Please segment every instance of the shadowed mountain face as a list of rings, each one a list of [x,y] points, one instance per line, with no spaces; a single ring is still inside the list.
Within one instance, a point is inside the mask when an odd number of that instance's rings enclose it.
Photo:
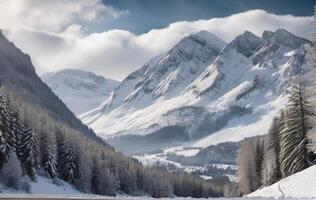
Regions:
[[[31,61],[30,57],[19,49],[12,43],[6,39],[4,35],[0,31],[0,77],[1,85],[21,98],[28,103],[34,106],[47,111],[51,117],[81,132],[86,135],[96,138],[95,133],[86,126],[78,119],[75,116],[65,105],[37,75]]]
[[[224,142],[235,142],[247,137],[266,134],[272,119],[283,106],[286,101],[286,90],[289,85],[290,80],[300,74],[305,73],[307,60],[306,45],[311,43],[307,40],[296,36],[282,28],[274,32],[266,31],[259,37],[247,31],[237,36],[234,40],[227,44],[214,35],[205,31],[186,37],[167,52],[152,59],[141,68],[130,75],[117,86],[109,98],[105,101],[104,106],[80,116],[83,122],[91,126],[101,137],[110,138],[114,145],[119,148],[130,139],[128,135],[137,135],[137,137],[144,137],[144,145],[151,143],[147,139],[155,138],[155,144],[158,140],[157,134],[163,133],[162,139],[168,135],[173,138],[171,143],[156,146],[184,145],[191,147],[204,147]],[[174,133],[176,129],[166,127],[179,127],[180,132]],[[149,137],[153,133],[155,137]],[[178,140],[172,136],[177,136]]]

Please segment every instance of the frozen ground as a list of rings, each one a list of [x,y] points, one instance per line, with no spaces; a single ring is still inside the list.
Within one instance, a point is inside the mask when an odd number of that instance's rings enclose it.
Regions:
[[[286,178],[272,185],[258,190],[248,195],[248,197],[273,197],[277,198],[282,197],[307,198],[311,198],[316,199],[316,166],[312,166],[300,172]]]
[[[141,197],[105,197],[95,196],[91,197],[83,196],[84,197],[76,196],[48,196],[28,195],[25,196],[21,195],[9,195],[1,196],[0,194],[0,199],[11,200],[30,200],[34,199],[49,200],[65,200],[69,199],[78,200],[92,200],[96,199],[101,200],[118,199],[125,200],[142,200],[153,199],[155,198]],[[220,200],[273,200],[276,198],[215,198],[213,199]],[[278,198],[278,200],[309,200],[314,199],[316,198]],[[191,198],[187,197],[189,198],[160,198],[165,200],[169,199],[176,200],[182,200],[193,199],[195,198]]]
[[[32,182],[30,183],[31,187],[30,192],[31,194],[42,195],[42,194],[49,195],[61,195],[59,194],[66,195],[79,195],[81,196],[85,194],[83,193],[82,193],[77,190],[71,185],[66,182],[62,181],[60,181],[60,185],[53,184],[53,181],[44,177],[38,176],[37,178],[37,182]],[[29,195],[24,191],[19,191],[5,187],[0,184],[0,196],[5,194],[8,195],[14,195],[18,193],[22,193],[20,194],[26,193],[23,195]]]

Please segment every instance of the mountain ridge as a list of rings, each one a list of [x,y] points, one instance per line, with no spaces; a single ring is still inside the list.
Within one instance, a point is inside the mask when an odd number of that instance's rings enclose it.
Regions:
[[[307,40],[296,36],[282,29],[272,32],[265,31],[261,38],[247,31],[238,36],[227,44],[218,45],[217,39],[212,45],[213,35],[210,40],[204,40],[205,44],[191,39],[200,36],[193,35],[186,37],[164,54],[150,61],[142,68],[131,74],[115,89],[110,98],[105,101],[103,108],[98,108],[80,116],[83,122],[91,126],[102,138],[130,135],[145,135],[154,133],[164,127],[173,126],[183,127],[190,141],[194,140],[194,147],[216,144],[214,141],[221,142],[238,141],[244,138],[247,133],[237,133],[235,120],[247,127],[251,126],[269,127],[269,118],[274,116],[286,101],[286,90],[291,79],[304,72],[307,59],[305,45],[311,43]],[[257,130],[247,135],[249,136],[265,134],[264,130],[260,132]],[[236,130],[231,139],[227,138],[230,130]],[[213,138],[213,142],[208,142],[208,137]],[[191,68],[196,73],[189,73]],[[222,138],[218,135],[224,131]],[[119,96],[120,102],[114,99]],[[239,131],[245,131],[242,127]],[[214,49],[221,50],[216,52]],[[133,84],[129,84],[131,80]],[[170,136],[174,133],[170,132]]]

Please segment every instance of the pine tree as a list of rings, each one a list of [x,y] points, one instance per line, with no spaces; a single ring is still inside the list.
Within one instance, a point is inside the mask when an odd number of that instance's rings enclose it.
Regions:
[[[75,181],[78,176],[78,157],[76,149],[72,144],[65,144],[63,148],[64,150],[62,154],[61,155],[62,164],[63,168],[62,171],[62,175],[63,179],[73,184],[75,184]]]
[[[313,44],[309,49],[309,58],[310,62],[309,63],[310,67],[308,72],[307,74],[307,78],[309,82],[310,86],[310,96],[309,100],[311,103],[313,108],[313,112],[316,113],[316,78],[315,80],[316,74],[316,7],[314,7],[314,12],[313,21],[312,25],[313,25],[311,37],[311,40]],[[310,150],[309,155],[309,157],[312,162],[312,163],[316,164],[316,129],[315,125],[311,131],[310,131],[308,136],[310,141],[309,146],[308,146]],[[316,124],[316,115],[314,114],[310,119],[312,124]]]
[[[7,107],[3,96],[1,94],[0,99],[0,168],[8,159],[8,157],[11,149],[9,140],[11,139],[8,137],[9,133],[8,118],[9,118],[8,113]]]
[[[262,140],[258,139],[259,140],[255,141],[255,172],[254,183],[255,181],[254,187],[255,189],[259,188],[262,184],[262,172],[263,168],[264,152],[264,144]]]
[[[16,151],[17,137],[18,117],[18,114],[16,109],[15,108],[11,103],[10,99],[7,96],[6,100],[7,114],[6,122],[8,127],[7,136],[7,142],[10,149],[10,150],[15,152]]]
[[[100,171],[99,164],[98,160],[94,157],[93,159],[92,157],[91,170],[91,192],[95,194],[99,194],[100,193],[99,189],[100,179],[99,181],[100,176],[99,178]]]
[[[81,154],[78,165],[78,173],[79,177],[76,180],[76,185],[79,190],[87,193],[91,191],[91,172],[90,161],[88,157],[83,154]]]
[[[283,177],[286,177],[297,172],[301,171],[307,167],[307,132],[309,128],[308,121],[308,117],[311,113],[310,114],[311,109],[310,104],[307,99],[307,95],[305,90],[301,82],[298,82],[293,84],[290,90],[289,103],[288,103],[284,121],[284,125],[281,129],[280,134],[280,166],[281,172]]]
[[[2,131],[2,123],[0,120],[0,169],[5,162],[6,162],[8,157],[7,158],[8,151],[7,147],[6,140]]]
[[[17,149],[19,159],[23,164],[24,169],[26,174],[34,181],[36,177],[36,170],[38,167],[39,144],[38,136],[31,128],[27,127],[22,127],[20,124],[19,129],[20,137],[19,141],[20,141]]]
[[[267,137],[266,135],[265,144],[264,158],[263,167],[263,174],[262,176],[264,185],[270,185],[276,182],[281,179],[281,174],[279,160],[280,145],[279,144],[279,135],[281,123],[279,118],[274,118],[270,129],[269,130]],[[283,114],[281,114],[281,118],[284,118]]]
[[[99,167],[101,167],[99,171],[100,172],[99,177],[99,183],[98,188],[99,194],[113,196],[115,196],[116,192],[116,187],[115,178],[113,174],[111,174],[109,170],[105,164],[106,163],[102,163]]]
[[[41,163],[45,171],[47,176],[51,178],[56,178],[57,176],[57,158],[56,139],[53,130],[48,127],[46,128],[49,129],[41,133],[40,143],[41,159]]]

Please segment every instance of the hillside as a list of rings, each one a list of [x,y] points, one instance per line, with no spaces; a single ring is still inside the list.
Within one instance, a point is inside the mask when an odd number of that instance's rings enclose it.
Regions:
[[[19,49],[12,43],[0,32],[0,80],[1,86],[6,88],[13,93],[21,98],[26,102],[34,106],[47,111],[51,117],[58,121],[63,123],[77,130],[86,135],[88,135],[96,138],[94,132],[92,131],[80,121],[52,91],[38,76],[35,71],[34,65],[33,67],[30,56],[24,53]]]

